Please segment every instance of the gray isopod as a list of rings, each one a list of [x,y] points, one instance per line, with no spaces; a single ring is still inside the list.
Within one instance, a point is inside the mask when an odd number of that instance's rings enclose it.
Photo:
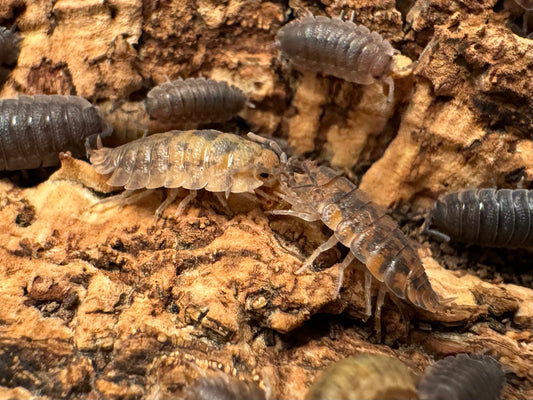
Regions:
[[[12,170],[29,169],[59,164],[59,152],[70,151],[74,157],[85,157],[85,149],[84,145],[87,138],[99,134],[105,136],[111,133],[111,129],[99,114],[95,107],[85,99],[75,96],[45,95],[21,96],[17,98],[0,100],[0,170]]]
[[[14,65],[17,61],[19,55],[21,38],[15,32],[15,25],[10,29],[0,26],[0,64],[7,65]]]
[[[393,79],[389,77],[389,71],[394,49],[388,41],[383,39],[381,35],[351,21],[346,21],[340,18],[329,18],[321,16],[308,16],[289,23],[279,30],[276,40],[284,56],[288,58],[293,65],[302,70],[316,72],[341,78],[347,81],[367,85],[379,80],[388,80],[391,84]]]
[[[504,381],[504,373],[499,362],[489,356],[483,355],[477,355],[459,354],[456,356],[449,356],[439,361],[428,369],[418,386],[420,400],[499,400]]]
[[[498,247],[519,248],[533,248],[533,190],[519,189],[515,190],[505,189],[498,190],[494,189],[473,189],[447,194],[439,199],[430,217],[431,221],[443,236],[467,243]]]
[[[186,400],[246,400],[250,399],[259,400],[266,400],[266,393],[258,386],[251,382],[246,382],[221,373],[215,375],[198,378],[195,383],[186,389],[184,395]]]
[[[168,120],[178,122],[206,123],[215,122],[223,122],[229,120],[241,111],[245,106],[247,99],[243,92],[238,88],[223,81],[216,81],[211,79],[197,78],[171,81],[155,87],[148,93],[146,103],[147,111],[151,118],[158,120]]]

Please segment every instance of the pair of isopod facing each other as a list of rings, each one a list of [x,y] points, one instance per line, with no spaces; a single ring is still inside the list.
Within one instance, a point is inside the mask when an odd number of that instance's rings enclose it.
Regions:
[[[356,259],[366,266],[365,281],[366,312],[369,317],[372,313],[372,280],[379,282],[379,289],[375,315],[376,329],[379,336],[380,329],[380,311],[387,292],[400,308],[403,302],[433,313],[446,307],[446,302],[439,298],[432,288],[417,252],[417,246],[405,236],[390,217],[363,192],[357,189],[354,184],[327,167],[319,167],[308,161],[287,160],[275,142],[251,134],[251,140],[236,135],[209,130],[196,131],[176,131],[155,135],[134,141],[116,148],[89,149],[90,160],[96,171],[102,174],[110,174],[108,185],[125,187],[127,197],[136,189],[165,187],[173,190],[156,212],[156,219],[177,195],[176,188],[184,188],[193,191],[179,205],[178,214],[193,197],[197,190],[204,189],[220,194],[257,192],[260,186],[271,179],[276,185],[277,195],[292,207],[288,210],[274,210],[271,214],[295,216],[308,221],[321,221],[333,231],[332,237],[325,243],[318,247],[304,264],[302,270],[309,266],[318,255],[340,242],[351,250],[339,267],[339,277],[334,297],[338,296],[342,283],[344,270]]]
[[[306,396],[306,400],[380,400],[384,399],[407,400],[499,400],[504,382],[504,373],[499,362],[489,356],[473,354],[461,354],[447,357],[437,362],[426,370],[420,382],[416,385],[412,374],[405,364],[395,358],[387,356],[372,354],[364,354],[344,359],[326,368],[312,385]]]

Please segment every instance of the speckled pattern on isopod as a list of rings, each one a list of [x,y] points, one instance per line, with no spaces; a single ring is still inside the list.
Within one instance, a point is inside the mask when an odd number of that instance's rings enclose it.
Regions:
[[[111,175],[107,183],[111,186],[122,186],[129,191],[146,188],[153,189],[162,187],[174,189],[182,188],[191,190],[191,194],[180,203],[179,211],[194,197],[197,190],[203,189],[217,193],[225,193],[226,197],[231,193],[252,193],[270,178],[284,156],[279,148],[273,141],[249,134],[253,140],[230,133],[224,133],[214,130],[192,130],[188,131],[171,131],[142,138],[115,148],[88,149],[90,160],[97,172]],[[177,196],[178,191],[174,190],[156,212],[156,219]]]
[[[366,266],[365,287],[366,313],[371,316],[371,285],[374,278],[380,287],[375,313],[376,329],[379,336],[380,330],[380,311],[386,293],[392,294],[394,300],[400,300],[432,313],[446,309],[448,300],[441,299],[433,289],[425,271],[425,268],[417,252],[417,244],[407,238],[383,208],[373,202],[366,193],[356,188],[354,184],[328,167],[317,165],[309,161],[300,162],[291,160],[283,170],[279,193],[280,197],[292,206],[290,210],[276,210],[271,213],[278,215],[291,215],[309,221],[321,221],[334,232],[329,240],[318,247],[306,261],[298,273],[310,266],[319,254],[333,247],[339,242],[351,250],[338,266],[339,276],[335,297],[338,295],[342,284],[344,271],[356,259]],[[400,301],[394,301],[399,307]]]

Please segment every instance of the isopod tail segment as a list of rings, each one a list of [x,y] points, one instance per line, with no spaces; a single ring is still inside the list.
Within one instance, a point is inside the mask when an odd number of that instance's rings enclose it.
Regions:
[[[452,299],[443,299],[435,293],[425,272],[424,266],[417,252],[417,245],[404,235],[384,209],[372,202],[367,194],[357,189],[353,183],[327,167],[319,167],[307,160],[298,164],[291,159],[286,165],[286,169],[280,176],[279,197],[292,206],[290,210],[273,210],[272,214],[294,216],[311,222],[320,220],[333,231],[333,235],[313,252],[297,273],[301,272],[310,266],[319,254],[333,247],[339,242],[350,249],[349,255],[338,265],[339,272],[334,297],[337,297],[342,286],[344,272],[355,259],[365,265],[365,299],[367,316],[371,314],[371,287],[373,280],[378,281],[379,285],[375,316],[376,332],[380,333],[380,313],[386,294],[390,294],[392,299],[399,307],[405,319],[404,309],[406,304],[430,313],[435,313],[447,310]]]

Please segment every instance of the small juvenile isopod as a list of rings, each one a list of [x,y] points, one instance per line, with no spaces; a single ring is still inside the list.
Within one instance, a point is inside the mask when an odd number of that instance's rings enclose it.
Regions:
[[[428,369],[418,385],[420,400],[499,400],[505,378],[504,373],[499,362],[491,357],[484,355],[477,355],[459,354],[455,356],[449,356],[439,361]]]
[[[85,142],[89,137],[97,135],[107,136],[112,130],[99,114],[95,107],[85,99],[74,96],[44,95],[36,96],[20,96],[14,99],[6,99],[0,100],[0,170],[16,170],[37,168],[42,165],[43,167],[59,164],[59,152],[70,151],[74,157],[85,157]]]
[[[416,387],[411,373],[401,361],[391,357],[373,354],[364,354],[344,359],[335,363],[324,370],[319,378],[313,383],[305,397],[306,400],[381,400],[385,399],[406,400],[414,400],[418,399]]]
[[[211,79],[197,78],[171,81],[155,87],[147,94],[146,105],[147,111],[151,118],[159,120],[169,120],[177,122],[207,123],[214,122],[223,122],[232,118],[244,108],[247,98],[240,89],[223,81],[216,81]]]
[[[97,172],[111,175],[107,183],[111,186],[122,186],[129,191],[146,188],[151,189],[163,187],[173,189],[165,201],[156,212],[156,219],[177,196],[177,188],[191,189],[191,193],[179,204],[178,213],[196,196],[196,191],[202,189],[220,194],[225,192],[226,198],[231,193],[251,193],[267,181],[284,156],[275,142],[250,134],[251,140],[234,134],[224,133],[214,130],[192,130],[190,131],[172,131],[145,137],[115,148],[88,149],[90,160]]]
[[[0,26],[0,64],[8,66],[14,65],[17,61],[19,55],[21,38],[15,32],[15,25],[10,29]]]
[[[225,374],[219,373],[219,374],[208,376],[198,378],[193,384],[185,389],[184,394],[184,399],[189,400],[266,400],[265,392],[258,386],[252,382],[244,381],[229,376]]]
[[[379,80],[387,80],[388,85],[392,85],[393,81],[389,76],[391,61],[395,50],[388,41],[383,39],[381,35],[351,21],[340,18],[329,18],[321,16],[308,16],[289,23],[279,30],[276,40],[284,56],[288,58],[293,65],[302,70],[322,73],[360,84],[370,84]]]
[[[292,215],[310,222],[320,220],[333,231],[333,235],[315,250],[297,273],[312,265],[314,259],[321,253],[333,247],[339,242],[351,250],[345,258],[338,266],[339,274],[335,296],[339,293],[342,283],[344,271],[355,258],[366,266],[365,287],[366,315],[371,316],[371,289],[372,279],[377,280],[380,287],[376,304],[375,320],[377,333],[380,334],[380,314],[385,295],[389,292],[398,306],[400,300],[426,311],[434,312],[447,310],[449,300],[441,299],[434,291],[426,274],[424,266],[417,252],[417,245],[406,237],[383,208],[372,202],[368,195],[357,188],[354,184],[331,169],[324,166],[317,166],[311,162],[285,162],[285,171],[281,170],[279,196],[293,207],[288,210],[274,210],[271,214],[282,215]]]
[[[480,189],[466,190],[448,194],[442,197],[437,201],[429,219],[436,227],[438,231],[430,231],[449,239],[470,243],[496,247],[522,248],[533,248],[533,190],[519,189],[514,190],[506,189],[497,189]]]

